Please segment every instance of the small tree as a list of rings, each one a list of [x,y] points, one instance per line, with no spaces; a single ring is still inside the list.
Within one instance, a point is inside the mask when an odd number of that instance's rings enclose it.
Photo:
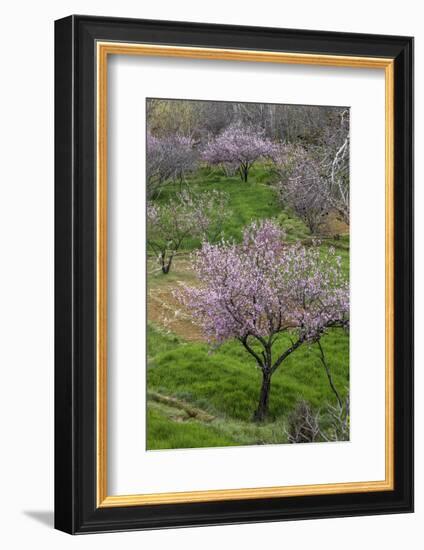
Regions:
[[[322,254],[317,246],[307,248],[300,245],[290,246],[283,243],[283,231],[270,220],[259,223],[254,222],[245,229],[242,243],[224,242],[214,245],[207,243],[194,255],[194,268],[202,285],[194,287],[185,286],[176,294],[179,299],[190,311],[203,330],[209,341],[218,344],[235,337],[255,361],[262,374],[262,382],[258,405],[254,415],[255,421],[263,421],[267,414],[272,375],[293,352],[305,343],[318,341],[329,327],[342,326],[347,327],[349,306],[348,286],[341,273],[340,258],[334,256],[334,250],[330,249],[327,254]],[[283,350],[276,352],[276,343],[281,334],[289,335],[291,344]]]
[[[301,146],[286,145],[280,148],[279,153],[274,158],[277,173],[280,178],[276,186],[282,204],[290,207],[306,225],[312,234],[318,233],[325,217],[332,207],[329,198],[329,191],[327,183],[327,174],[322,164],[322,160],[314,149],[315,155]]]
[[[147,244],[156,256],[164,274],[169,273],[173,259],[187,238],[203,237],[212,240],[216,239],[221,233],[223,224],[229,213],[226,207],[228,200],[225,193],[214,190],[210,193],[206,192],[194,195],[186,191],[177,194],[175,198],[164,204],[149,202],[147,206]]]
[[[205,161],[212,165],[217,164],[232,166],[236,165],[242,180],[247,182],[249,170],[256,161],[261,158],[271,157],[274,151],[275,147],[272,141],[264,137],[264,131],[259,129],[254,129],[240,125],[232,125],[227,128],[218,136],[207,144],[202,156]]]
[[[147,177],[147,195],[148,199],[157,197],[160,193],[161,188],[168,180],[183,182],[186,175],[196,169],[199,156],[197,151],[191,138],[179,134],[175,134],[161,138],[148,134],[147,139],[146,171]]]

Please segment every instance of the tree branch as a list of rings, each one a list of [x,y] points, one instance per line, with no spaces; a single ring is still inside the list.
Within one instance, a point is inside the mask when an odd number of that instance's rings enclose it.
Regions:
[[[336,397],[340,407],[343,407],[343,404],[340,395],[337,390],[333,382],[330,370],[328,365],[326,361],[324,351],[321,344],[320,339],[318,339],[317,342],[318,347],[320,351],[320,359],[325,369],[326,373],[330,386]]]
[[[239,339],[239,340],[245,348],[256,360],[258,364],[262,369],[263,370],[265,369],[265,365],[264,361],[262,361],[261,357],[250,347],[247,341],[249,335],[245,335],[247,336],[237,338]]]
[[[296,342],[292,344],[290,348],[289,348],[279,357],[271,368],[271,373],[274,373],[284,360],[293,352],[304,342],[304,338],[299,338]]]

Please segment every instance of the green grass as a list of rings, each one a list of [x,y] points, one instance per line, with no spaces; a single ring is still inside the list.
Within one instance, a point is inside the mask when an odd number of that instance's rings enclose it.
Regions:
[[[147,444],[149,450],[176,448],[184,448],[222,446],[256,445],[286,443],[285,425],[283,421],[271,422],[261,424],[240,421],[217,417],[213,422],[206,424],[194,420],[190,420],[183,414],[179,414],[173,409],[149,400],[148,409],[148,427],[149,425]],[[215,446],[213,444],[219,436],[219,441]],[[173,430],[177,425],[177,435]]]
[[[240,240],[244,226],[254,220],[266,218],[277,218],[281,210],[276,194],[270,183],[269,171],[262,165],[254,165],[250,171],[248,182],[242,182],[239,176],[226,177],[220,169],[201,168],[195,175],[190,177],[187,184],[192,192],[215,190],[226,192],[229,196],[228,208],[231,210],[231,214],[224,224],[223,229],[223,236],[227,239]],[[170,184],[165,187],[158,202],[166,202],[180,190],[179,184],[174,185]],[[199,239],[186,239],[184,243],[184,249],[189,250],[196,248],[200,245]]]
[[[171,408],[154,403],[149,403],[148,430],[148,449],[154,449],[280,443],[286,442],[285,428],[288,415],[300,399],[306,399],[315,409],[324,408],[328,403],[335,404],[335,397],[331,390],[315,346],[305,345],[290,356],[273,376],[271,388],[269,418],[261,426],[251,421],[257,402],[261,380],[261,375],[252,359],[237,341],[227,343],[212,353],[206,344],[181,342],[174,347],[174,338],[150,326],[150,332],[158,349],[164,350],[156,353],[147,374],[149,389],[184,400],[216,417],[211,425],[195,421],[176,422]],[[349,383],[348,352],[348,336],[341,330],[335,329],[323,338],[322,342],[335,384],[342,396],[346,396]],[[277,345],[276,353],[289,345],[287,337],[281,337]]]
[[[183,423],[178,423],[169,419],[154,408],[150,406],[148,410],[147,423],[148,423],[147,446],[148,449],[169,449],[209,447],[218,447],[234,445],[235,441],[230,438],[223,435],[213,426],[205,425],[195,421],[190,421]]]
[[[162,330],[158,327],[156,327],[150,323],[148,323],[147,330],[147,351],[148,357],[156,357],[162,354],[175,349],[181,344],[181,340],[175,335],[169,334]]]
[[[261,380],[261,372],[256,368],[254,360],[237,341],[231,341],[212,353],[206,344],[198,343],[187,343],[170,351],[157,354],[154,359],[154,368],[148,369],[148,385],[149,389],[184,399],[214,415],[230,419],[249,421],[252,417],[257,403]],[[270,419],[274,420],[286,415],[302,397],[317,408],[327,401],[334,403],[335,399],[330,387],[316,347],[305,345],[289,356],[273,376],[270,397]],[[334,381],[343,395],[348,385],[348,336],[341,330],[336,329],[322,339],[322,344],[325,351],[327,360],[332,370]],[[287,336],[282,336],[275,347],[275,354],[289,347],[290,343]]]
[[[294,242],[301,241],[310,237],[310,233],[308,229],[302,220],[294,215],[289,209],[281,209],[276,219],[281,227],[285,230],[286,234],[286,239],[290,242]]]

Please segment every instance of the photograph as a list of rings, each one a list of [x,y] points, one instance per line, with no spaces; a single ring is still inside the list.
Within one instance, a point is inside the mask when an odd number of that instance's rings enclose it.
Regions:
[[[350,438],[349,373],[350,235],[349,231],[350,107],[157,98],[146,98],[146,151],[146,180],[139,183],[146,191],[146,303],[147,405],[146,450],[311,443],[347,442]]]
[[[230,3],[215,22],[196,22],[191,9],[189,20],[172,4],[177,21],[163,5],[162,18],[130,12],[123,16],[65,14],[55,20],[54,65],[54,528],[71,535],[167,529],[285,521],[285,532],[301,520],[316,520],[306,544],[328,543],[328,528],[316,535],[321,519],[378,515],[411,513],[414,509],[414,272],[413,181],[414,35],[402,34],[399,11],[391,26],[378,10],[364,22],[362,9],[342,17],[337,10],[319,10],[308,23],[306,9],[296,18],[256,8],[251,23]],[[22,201],[22,188],[7,184],[19,190],[19,209],[12,208],[11,228],[22,223],[21,208],[37,218],[13,252],[26,265],[11,271],[19,284],[40,241],[28,249],[33,230],[45,221],[34,200]],[[399,529],[382,529],[396,547],[412,525],[405,517]],[[38,105],[53,105],[46,94],[29,104],[46,131],[46,116]],[[35,180],[28,177],[28,188],[41,204],[51,204]],[[17,313],[20,338],[33,332],[21,330],[22,308],[16,308],[16,294],[5,284]],[[17,63],[27,81],[35,64]],[[15,182],[18,163],[14,162],[8,182]],[[30,149],[48,141],[32,138]],[[296,531],[284,541],[299,543]],[[347,537],[345,521],[337,537]],[[416,30],[409,18],[404,31]],[[43,382],[29,359],[30,371]]]

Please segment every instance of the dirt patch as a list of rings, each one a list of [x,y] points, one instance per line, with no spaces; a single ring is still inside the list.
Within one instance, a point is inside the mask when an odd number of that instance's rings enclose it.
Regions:
[[[335,235],[343,235],[349,233],[349,227],[346,223],[339,219],[339,218],[335,212],[329,212],[325,219],[321,229],[322,234],[334,236]]]
[[[168,274],[164,275],[161,271],[160,267],[156,261],[152,258],[148,258],[148,288],[147,293],[148,305],[148,320],[161,327],[166,331],[170,331],[187,341],[205,342],[206,340],[202,333],[201,329],[195,324],[188,310],[181,305],[172,293],[183,284],[193,285],[198,284],[196,277],[191,268],[191,262],[188,254],[182,254],[174,258],[171,270]]]
[[[150,321],[173,333],[187,341],[206,341],[199,327],[195,325],[187,310],[181,306],[172,293],[176,286],[169,287],[163,286],[149,290],[148,295],[148,317]]]

